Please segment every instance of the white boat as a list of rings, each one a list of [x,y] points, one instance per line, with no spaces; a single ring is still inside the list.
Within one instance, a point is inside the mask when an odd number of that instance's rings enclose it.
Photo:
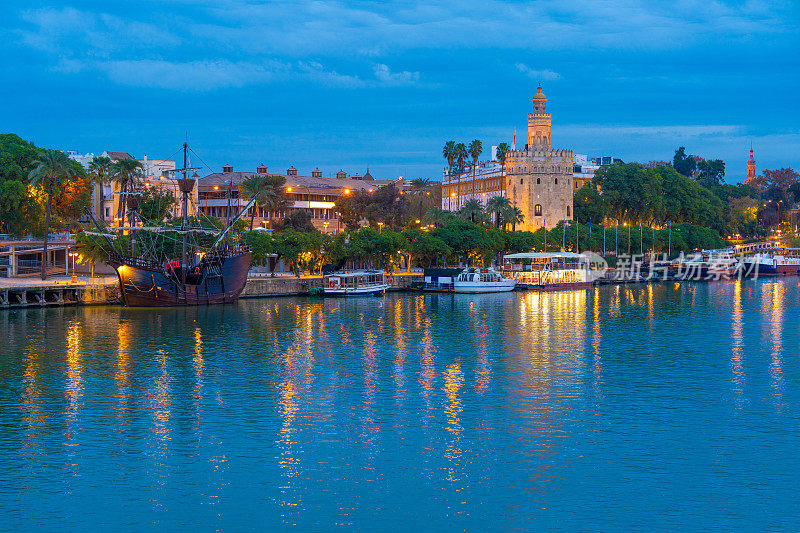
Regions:
[[[686,256],[682,253],[680,257],[674,261],[670,267],[670,271],[675,278],[686,280],[695,280],[728,279],[736,274],[738,262],[733,249],[722,249],[720,250],[705,250]]]
[[[387,282],[385,274],[383,270],[354,270],[352,271],[338,272],[325,276],[323,280],[324,283],[323,288],[325,295],[353,296],[358,295],[371,295],[384,293],[391,285]]]
[[[528,290],[543,290],[578,289],[591,287],[595,281],[601,277],[605,269],[598,269],[598,264],[593,263],[591,255],[568,252],[532,252],[508,254],[504,256],[502,271],[504,275],[515,280],[520,288]]]
[[[516,285],[516,280],[505,277],[491,268],[465,268],[458,276],[454,282],[454,293],[481,293],[504,292],[512,291]]]
[[[747,275],[755,276],[764,275],[768,276],[795,275],[800,275],[800,249],[792,248],[775,248],[775,249],[758,252],[744,259],[744,270]]]

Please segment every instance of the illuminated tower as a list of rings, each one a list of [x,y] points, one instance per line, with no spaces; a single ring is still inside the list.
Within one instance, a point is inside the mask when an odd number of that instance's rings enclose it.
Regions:
[[[751,143],[750,155],[747,163],[748,169],[747,177],[744,184],[754,184],[757,178],[756,173],[756,162],[754,158],[753,148]]]
[[[546,112],[546,107],[547,99],[545,95],[542,91],[541,84],[538,85],[537,92],[532,100],[533,106],[533,112],[528,115],[528,149],[535,150],[549,151],[551,144],[551,115]]]

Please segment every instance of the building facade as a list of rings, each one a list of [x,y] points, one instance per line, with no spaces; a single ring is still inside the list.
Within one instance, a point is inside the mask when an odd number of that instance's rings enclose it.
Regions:
[[[505,192],[504,181],[505,172],[499,162],[489,161],[480,163],[462,173],[452,174],[444,173],[442,185],[442,210],[457,211],[469,200],[475,199],[485,206],[489,199],[496,196],[504,196]]]
[[[312,224],[321,231],[328,233],[336,233],[344,227],[339,224],[335,204],[338,198],[352,194],[358,190],[373,192],[381,187],[392,184],[402,188],[402,181],[384,180],[374,180],[368,170],[363,177],[359,173],[349,177],[343,170],[338,172],[336,178],[322,178],[322,171],[315,169],[310,176],[299,175],[297,169],[292,167],[283,175],[286,179],[285,193],[291,203],[288,212],[262,212],[252,207],[247,214],[248,218],[255,211],[255,226],[271,229],[274,223],[296,210],[302,210],[310,213]],[[256,172],[234,172],[232,166],[225,165],[222,172],[208,175],[199,179],[198,188],[198,207],[201,214],[222,219],[238,214],[247,204],[248,200],[239,196],[239,185],[250,176],[267,173],[267,166],[259,166]],[[229,201],[231,206],[228,212]]]

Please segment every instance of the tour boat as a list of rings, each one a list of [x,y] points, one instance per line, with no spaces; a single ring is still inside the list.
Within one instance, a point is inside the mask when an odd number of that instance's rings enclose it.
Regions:
[[[351,271],[336,272],[323,277],[323,286],[324,294],[329,295],[345,296],[372,295],[381,294],[391,287],[392,282],[392,278],[385,276],[384,270],[355,270]]]
[[[669,267],[670,274],[676,279],[689,280],[707,280],[724,278],[728,279],[735,274],[739,265],[733,249],[721,249],[719,250],[703,250],[687,256],[682,253]]]
[[[505,292],[511,291],[515,288],[516,280],[505,277],[491,268],[466,268],[458,276],[455,280],[453,289],[455,293],[482,293]]]
[[[747,275],[756,276],[762,275],[769,276],[794,275],[800,275],[800,249],[794,248],[776,248],[772,250],[760,251],[744,259],[744,268]]]
[[[182,195],[182,216],[179,225],[148,226],[139,211],[140,192],[133,191],[119,193],[125,196],[126,212],[132,222],[131,227],[103,227],[95,219],[91,211],[86,212],[99,231],[84,233],[104,237],[110,249],[108,264],[114,267],[119,280],[120,292],[124,304],[128,306],[177,306],[228,303],[236,300],[244,288],[251,262],[251,251],[248,246],[232,243],[228,233],[230,229],[256,201],[258,194],[221,230],[200,225],[198,219],[189,220],[189,197],[195,185],[197,168],[188,168],[188,144],[183,142],[183,168],[165,171],[174,175],[182,172],[182,178],[174,178],[178,189]],[[113,244],[124,232],[130,235],[130,252]],[[195,174],[187,176],[190,171]]]
[[[519,287],[526,290],[552,290],[589,288],[603,273],[593,265],[588,256],[572,252],[532,252],[528,253],[518,253],[505,255],[503,259],[503,274],[515,280]]]

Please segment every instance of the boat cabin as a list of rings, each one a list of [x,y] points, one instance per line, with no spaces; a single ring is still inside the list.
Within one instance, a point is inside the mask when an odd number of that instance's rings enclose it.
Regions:
[[[532,252],[511,254],[504,256],[502,270],[504,275],[516,280],[519,285],[530,287],[544,287],[554,285],[574,285],[590,283],[594,280],[589,273],[583,255],[571,252]]]

